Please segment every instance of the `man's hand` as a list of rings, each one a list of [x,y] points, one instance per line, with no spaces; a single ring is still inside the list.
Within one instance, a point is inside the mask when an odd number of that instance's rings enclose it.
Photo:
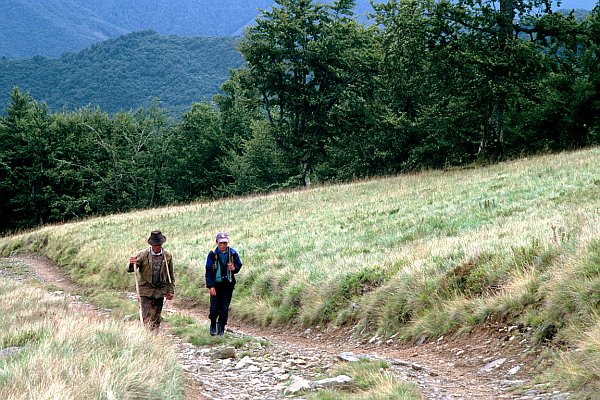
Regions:
[[[135,256],[131,256],[129,262],[131,264],[136,264],[137,261],[137,257]]]
[[[209,290],[210,294],[211,297],[215,297],[216,295],[216,289],[213,287],[212,286]]]
[[[172,300],[173,298],[173,293],[168,293],[166,297],[167,300]]]
[[[232,271],[236,270],[235,269],[235,267],[233,263],[228,263],[228,269]]]

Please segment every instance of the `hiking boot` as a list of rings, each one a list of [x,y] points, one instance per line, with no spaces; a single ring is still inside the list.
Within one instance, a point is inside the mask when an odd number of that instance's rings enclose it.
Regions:
[[[216,321],[211,320],[210,327],[210,331],[209,331],[211,336],[215,336],[217,332],[217,330]]]
[[[225,331],[225,325],[220,323],[219,322],[217,329],[217,335],[222,337]]]

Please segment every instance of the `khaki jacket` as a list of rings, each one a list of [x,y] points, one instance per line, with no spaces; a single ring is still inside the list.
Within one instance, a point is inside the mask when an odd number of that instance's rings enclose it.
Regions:
[[[140,295],[155,298],[164,297],[169,293],[174,294],[175,284],[175,279],[173,271],[173,265],[171,253],[163,248],[163,263],[161,269],[161,283],[160,287],[154,287],[152,284],[152,261],[151,248],[149,247],[137,253],[136,262],[139,272],[139,278]],[[128,272],[134,272],[134,264],[128,264]]]

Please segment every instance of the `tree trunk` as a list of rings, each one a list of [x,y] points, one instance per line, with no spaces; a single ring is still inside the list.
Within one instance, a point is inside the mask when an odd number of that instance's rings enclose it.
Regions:
[[[510,66],[504,67],[500,65],[495,67],[496,70],[492,90],[499,91],[493,94],[490,112],[485,126],[478,153],[480,158],[497,161],[503,156],[504,138],[504,112],[506,108],[507,100],[506,95],[503,91],[502,87],[504,79],[509,72]],[[498,51],[504,53],[509,52],[514,29],[513,24],[515,13],[514,0],[500,0],[500,17],[498,21]]]
[[[494,96],[492,108],[485,126],[478,152],[479,158],[482,159],[497,161],[502,158],[504,143],[504,113],[506,102],[505,96]]]

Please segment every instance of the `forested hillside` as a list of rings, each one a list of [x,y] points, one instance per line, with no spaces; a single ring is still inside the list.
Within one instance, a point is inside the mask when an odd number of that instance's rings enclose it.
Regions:
[[[161,36],[154,32],[146,31],[126,35],[116,39],[103,42],[81,52],[65,54],[57,59],[38,58],[18,60],[0,59],[0,104],[6,104],[12,88],[16,85],[22,90],[30,93],[34,98],[44,102],[55,111],[65,107],[71,110],[88,105],[101,107],[103,111],[113,112],[150,106],[156,97],[163,108],[179,113],[190,107],[192,102],[208,100],[218,92],[220,85],[229,77],[228,68],[238,68],[244,61],[235,47],[237,38],[224,38]]]
[[[43,103],[50,100],[25,87],[13,90],[0,123],[0,140],[10,145],[0,149],[0,230],[30,227],[39,224],[207,198],[250,193],[386,174],[500,161],[527,155],[600,145],[600,7],[580,21],[574,14],[531,12],[539,0],[523,1],[497,9],[494,1],[466,0],[458,4],[429,0],[393,2],[376,7],[375,23],[365,26],[354,20],[352,0],[325,6],[306,1],[290,1],[262,14],[240,40],[239,49],[245,61],[222,86],[222,93],[206,103],[191,105],[202,96],[193,94],[186,104],[180,93],[193,93],[208,79],[217,87],[222,76],[204,76],[199,66],[223,56],[224,50],[209,54],[194,39],[164,38],[149,32],[129,35],[78,54],[66,55],[56,62],[65,67],[50,76],[39,75],[55,61],[35,57],[27,75],[35,76],[50,90],[59,85],[66,106],[76,106],[91,87],[101,108],[59,112]],[[189,45],[196,53],[177,62],[172,49]],[[113,115],[115,98],[133,99],[122,111]],[[165,102],[148,106],[155,95]],[[197,84],[181,81],[187,76],[198,79]],[[158,76],[163,86],[150,86]],[[175,103],[168,112],[161,105]],[[91,70],[97,73],[92,79],[85,75]],[[113,65],[112,58],[124,61]]]

